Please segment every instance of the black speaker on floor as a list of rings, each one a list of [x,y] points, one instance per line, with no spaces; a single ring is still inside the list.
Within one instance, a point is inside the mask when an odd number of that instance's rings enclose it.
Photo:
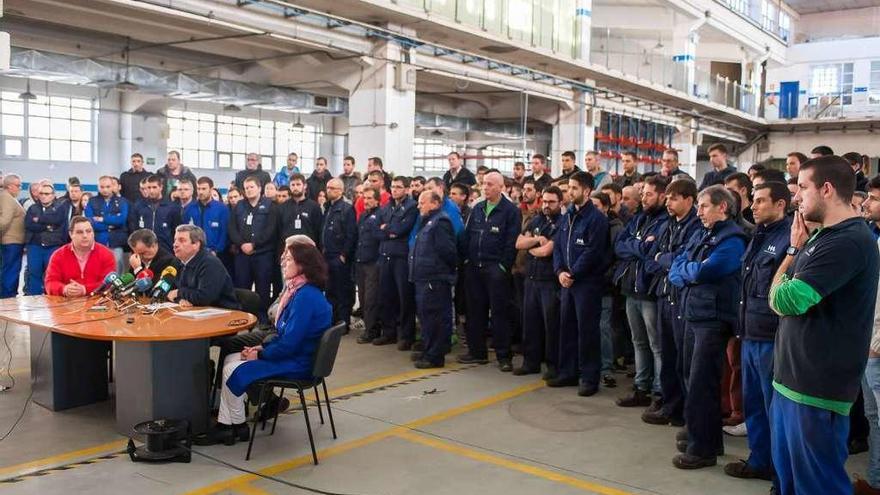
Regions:
[[[187,463],[191,462],[191,455],[192,437],[189,423],[185,420],[160,419],[136,424],[133,429],[135,433],[142,435],[145,441],[144,445],[140,447],[135,446],[133,439],[129,438],[127,449],[128,454],[133,462],[182,462]]]

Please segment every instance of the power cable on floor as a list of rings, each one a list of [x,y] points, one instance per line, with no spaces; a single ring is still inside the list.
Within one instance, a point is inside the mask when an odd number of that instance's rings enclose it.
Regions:
[[[8,321],[4,320],[3,340],[8,353],[8,358],[6,368],[6,373],[10,381],[10,385],[6,386],[0,385],[0,392],[11,390],[15,387],[15,379],[11,372],[12,354],[12,349],[10,344],[7,338],[7,334],[9,325]]]
[[[179,441],[178,446],[192,453],[233,469],[268,480],[306,491],[323,495],[355,495],[339,492],[333,492],[305,486],[301,485],[245,468],[239,466],[188,447],[183,443]]]
[[[0,437],[0,442],[1,442],[11,435],[22,419],[35,392],[35,389],[33,385],[34,377],[32,377],[31,389],[29,394],[22,407],[22,409],[18,417],[5,434]],[[46,332],[41,343],[36,359],[38,361],[42,354],[46,342],[51,332]]]

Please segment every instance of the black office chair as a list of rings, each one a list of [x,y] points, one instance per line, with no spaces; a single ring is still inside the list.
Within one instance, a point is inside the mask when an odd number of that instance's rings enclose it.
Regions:
[[[282,388],[279,396],[283,398],[285,389],[297,389],[308,433],[314,465],[318,465],[318,460],[305,397],[304,391],[315,387],[317,403],[320,411],[320,399],[317,395],[317,386],[322,385],[334,440],[337,436],[331,409],[329,395],[327,390],[326,379],[331,373],[334,365],[340,343],[347,326],[341,322],[324,332],[318,345],[313,364],[312,373],[313,379],[307,380],[296,380],[280,378],[271,378],[257,381],[253,384],[260,387],[260,396],[257,410],[259,411],[268,393],[276,387]],[[259,419],[255,419],[252,428],[246,459],[249,461]],[[274,434],[279,412],[276,409],[270,435]],[[265,420],[261,422],[265,429]]]
[[[242,311],[246,312],[258,317],[258,316],[262,311],[262,302],[259,295],[255,292],[247,289],[234,288],[234,293],[237,300],[241,306]]]

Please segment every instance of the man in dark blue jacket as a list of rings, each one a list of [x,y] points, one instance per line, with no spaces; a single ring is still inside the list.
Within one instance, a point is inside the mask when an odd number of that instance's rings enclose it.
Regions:
[[[328,204],[323,226],[320,244],[328,265],[328,286],[326,295],[333,308],[333,321],[337,323],[341,321],[348,326],[350,322],[352,307],[354,303],[354,283],[352,271],[352,264],[357,244],[357,226],[353,207],[343,199],[344,185],[340,179],[334,178],[327,181],[326,190]]]
[[[593,176],[587,172],[578,172],[569,177],[569,196],[572,203],[563,217],[554,242],[553,266],[561,287],[561,301],[559,369],[556,377],[547,381],[549,387],[579,386],[578,395],[591,396],[598,392],[601,368],[600,330],[601,302],[605,279],[604,275],[611,259],[608,219],[593,204],[590,198],[593,186]]]
[[[541,362],[546,362],[548,376],[554,376],[557,371],[559,348],[559,284],[553,269],[553,258],[554,240],[561,216],[562,192],[557,186],[550,186],[542,192],[542,205],[541,214],[535,216],[525,227],[517,240],[516,249],[527,250],[524,278],[524,297],[522,302],[523,340],[523,365],[513,370],[513,375],[523,375],[541,372]]]
[[[421,369],[443,367],[445,363],[445,355],[449,350],[452,332],[452,289],[456,277],[457,255],[456,237],[451,221],[441,207],[443,198],[434,191],[424,191],[419,198],[418,209],[421,220],[421,226],[409,255],[409,280],[414,284],[416,305],[420,322],[424,351],[414,353],[415,367]],[[392,181],[392,189],[396,180]]]
[[[129,230],[132,231],[143,228],[153,230],[156,234],[161,246],[168,251],[172,250],[174,231],[181,222],[181,212],[179,206],[162,196],[162,177],[155,174],[149,177],[145,183],[145,189],[148,195],[147,199],[137,205],[134,214],[130,217]]]
[[[710,163],[713,168],[705,174],[699,188],[701,191],[706,188],[713,185],[723,185],[726,178],[732,174],[737,172],[737,168],[728,163],[728,153],[726,145],[719,143],[709,146],[708,151],[710,159]]]
[[[244,181],[249,177],[256,177],[262,191],[267,183],[271,182],[271,178],[268,172],[262,169],[261,160],[261,156],[256,153],[249,153],[246,157],[246,168],[237,172],[234,182],[236,186],[241,190],[244,186]]]
[[[225,251],[228,241],[227,231],[229,222],[229,210],[223,203],[212,199],[211,194],[214,186],[212,178],[205,176],[198,178],[196,201],[191,202],[184,210],[182,222],[199,226],[205,234],[206,238],[205,248],[213,254],[217,255]]]
[[[468,353],[458,356],[459,363],[488,363],[488,352],[486,341],[490,309],[493,342],[501,371],[509,372],[513,370],[510,346],[511,334],[508,310],[512,293],[510,272],[516,257],[516,240],[521,228],[521,214],[518,207],[502,195],[504,188],[504,178],[498,171],[489,171],[483,179],[483,195],[485,199],[474,206],[462,239],[465,255],[464,277],[468,302],[466,328]]]
[[[715,185],[701,191],[698,197],[698,215],[705,229],[690,240],[684,252],[675,258],[669,272],[668,280],[682,291],[682,317],[685,321],[685,346],[683,353],[688,390],[684,407],[686,431],[677,437],[677,447],[681,453],[673,458],[673,464],[680,469],[696,469],[715,465],[717,456],[723,452],[721,412],[721,395],[722,363],[728,339],[736,327],[738,318],[738,303],[741,287],[740,267],[747,240],[741,228],[734,221],[736,200],[723,186]]]
[[[127,244],[128,234],[129,202],[124,198],[113,194],[113,178],[109,176],[101,176],[99,180],[99,194],[91,198],[85,208],[84,215],[91,220],[95,233],[95,241],[108,247],[113,251],[117,266],[117,271],[122,271],[122,257],[124,248]]]
[[[632,394],[617,399],[616,404],[621,407],[643,407],[651,405],[651,395],[660,395],[661,347],[656,331],[657,313],[656,298],[652,289],[653,276],[646,271],[646,262],[652,258],[656,249],[656,243],[668,220],[665,204],[666,181],[661,175],[648,178],[642,189],[641,198],[642,211],[630,220],[626,228],[617,238],[614,245],[615,255],[619,261],[615,275],[615,281],[626,300],[626,315],[630,327],[635,356],[636,375]],[[658,401],[651,409],[659,407]]]
[[[766,182],[754,188],[752,208],[756,224],[756,231],[744,255],[742,269],[742,289],[740,307],[740,328],[739,335],[742,340],[743,403],[748,440],[751,453],[747,461],[730,463],[725,466],[725,474],[739,478],[757,478],[769,480],[772,476],[771,441],[769,416],[772,393],[774,340],[779,322],[778,315],[770,309],[768,297],[775,273],[785,257],[790,243],[792,218],[786,215],[791,199],[786,184],[779,182]]]
[[[180,264],[177,276],[177,288],[169,292],[168,299],[173,302],[178,302],[182,305],[205,306],[212,306],[229,309],[240,309],[231,278],[219,259],[205,248],[206,239],[204,231],[197,226],[188,224],[177,226],[174,243],[174,254]]]
[[[276,258],[276,213],[274,205],[268,198],[263,197],[259,179],[252,176],[244,180],[244,199],[238,202],[230,218],[228,231],[230,242],[239,248],[235,258],[235,287],[250,290],[254,286],[261,299],[262,307],[258,317],[263,324],[267,321],[266,311],[270,303],[270,289],[273,265],[280,263]]]
[[[30,206],[25,214],[25,241],[27,253],[27,278],[25,282],[25,295],[40,295],[44,293],[43,279],[51,255],[66,242],[67,218],[69,207],[65,201],[56,200],[54,189],[51,184],[46,183],[40,186],[38,196],[39,202]]]
[[[363,315],[364,331],[356,341],[361,344],[371,343],[378,338],[381,332],[379,325],[379,309],[380,283],[378,262],[380,242],[382,238],[380,209],[379,211],[380,194],[378,190],[369,187],[364,189],[363,194],[365,210],[358,221],[358,227],[357,246],[355,256],[355,274],[358,296]]]
[[[408,252],[408,240],[419,216],[416,203],[409,194],[410,179],[406,177],[395,177],[392,181],[391,190],[392,200],[381,209],[381,223],[380,228],[382,236],[379,261],[381,298],[383,302],[382,321],[382,335],[373,341],[373,345],[387,345],[397,342],[399,350],[410,350],[415,337],[415,312],[414,289],[408,278],[407,260]]]
[[[648,424],[684,426],[684,408],[685,382],[683,376],[682,350],[684,339],[684,323],[681,318],[679,290],[668,281],[668,273],[674,259],[682,253],[687,243],[702,227],[694,206],[697,199],[697,184],[688,178],[673,180],[666,188],[666,207],[670,218],[657,243],[653,258],[645,262],[645,270],[655,278],[655,294],[658,300],[658,320],[657,327],[661,348],[661,357],[660,382],[663,400],[663,407],[657,410],[646,410],[642,415],[642,420]]]
[[[289,188],[291,195],[290,199],[278,206],[278,220],[279,238],[283,240],[290,236],[299,234],[307,236],[315,242],[316,246],[320,248],[321,233],[323,224],[323,213],[318,203],[306,196],[306,179],[301,173],[293,173],[289,178]]]

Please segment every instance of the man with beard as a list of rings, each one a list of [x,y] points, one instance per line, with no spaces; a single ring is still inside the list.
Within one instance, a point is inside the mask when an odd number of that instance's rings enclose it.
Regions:
[[[316,201],[319,193],[326,190],[326,185],[332,176],[327,167],[327,160],[323,157],[317,157],[315,164],[315,169],[306,182],[306,192],[309,199]]]
[[[314,241],[316,245],[320,247],[320,240],[323,221],[323,215],[320,207],[317,202],[306,197],[306,180],[302,174],[294,173],[289,178],[289,187],[291,198],[277,207],[279,239],[286,239],[290,236],[300,234],[305,235]]]

